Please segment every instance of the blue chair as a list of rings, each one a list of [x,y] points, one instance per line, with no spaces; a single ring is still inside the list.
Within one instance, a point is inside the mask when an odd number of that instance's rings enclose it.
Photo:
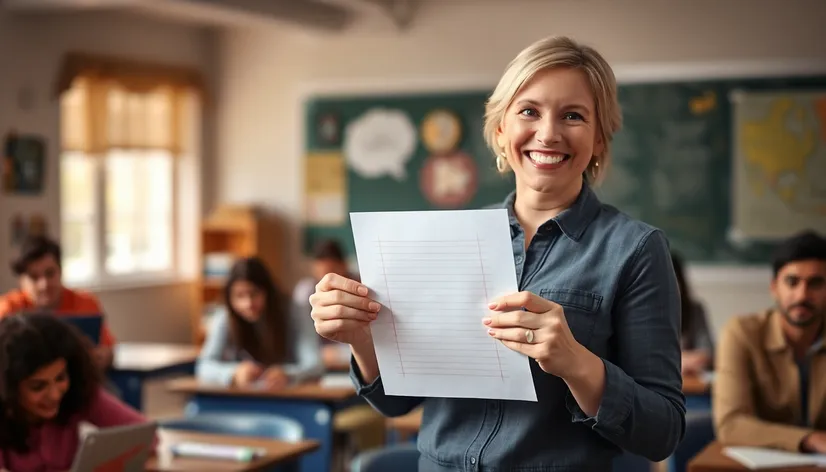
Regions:
[[[304,438],[304,430],[300,423],[292,419],[276,415],[240,413],[232,412],[209,412],[207,413],[200,413],[181,418],[159,421],[159,426],[162,428],[228,435],[261,437],[286,441],[297,441]]]
[[[373,450],[362,453],[355,457],[351,463],[351,467],[350,472],[418,472],[419,452],[414,443],[403,443]]]

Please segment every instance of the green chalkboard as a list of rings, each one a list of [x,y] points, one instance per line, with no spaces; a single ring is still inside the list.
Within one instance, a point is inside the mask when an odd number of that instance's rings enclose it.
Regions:
[[[706,263],[766,263],[770,255],[772,244],[753,242],[732,242],[730,237],[732,170],[732,107],[728,98],[734,90],[797,90],[826,88],[826,77],[797,77],[789,78],[725,80],[629,84],[620,86],[619,95],[625,124],[612,143],[614,160],[606,181],[598,191],[602,199],[629,214],[664,230],[674,248],[690,261]],[[478,191],[463,208],[477,208],[502,200],[513,187],[512,177],[503,177],[496,172],[492,155],[485,145],[481,132],[484,104],[488,91],[472,91],[463,93],[384,96],[316,97],[306,102],[306,152],[341,151],[341,142],[325,144],[319,137],[320,117],[335,115],[341,134],[350,122],[375,107],[403,110],[418,128],[428,111],[439,108],[452,110],[460,118],[464,133],[459,147],[474,159],[478,167]],[[423,197],[417,175],[429,154],[419,139],[414,155],[406,164],[406,178],[401,180],[388,176],[367,179],[347,168],[347,211],[416,210],[436,209]],[[352,255],[354,248],[348,219],[345,224],[335,227],[307,226],[304,233],[305,251],[321,238],[338,238]]]

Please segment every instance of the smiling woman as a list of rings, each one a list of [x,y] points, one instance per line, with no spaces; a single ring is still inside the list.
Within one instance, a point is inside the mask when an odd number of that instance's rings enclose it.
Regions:
[[[44,314],[6,316],[0,322],[0,395],[0,414],[4,415],[0,425],[0,468],[21,472],[45,470],[70,470],[79,442],[79,423],[84,421],[100,427],[140,423],[146,421],[141,415],[102,390],[98,370],[93,363],[86,340],[71,326],[52,316]]]
[[[425,405],[418,444],[421,455],[419,471],[531,470],[535,472],[611,470],[611,460],[624,450],[659,462],[672,454],[682,437],[686,417],[680,369],[680,297],[665,234],[600,202],[591,187],[601,181],[610,161],[610,140],[621,124],[615,78],[611,68],[597,51],[565,37],[550,37],[530,45],[511,62],[487,103],[484,133],[501,172],[514,171],[516,188],[500,206],[508,211],[513,252],[520,292],[489,301],[489,313],[480,313],[480,324],[493,339],[531,359],[531,369],[538,402],[527,402],[460,398],[417,398],[385,395],[369,325],[381,310],[378,303],[368,298],[369,288],[334,273],[323,277],[311,299],[316,329],[320,335],[351,345],[351,376],[360,393],[375,408],[387,416],[401,416],[421,404]]]

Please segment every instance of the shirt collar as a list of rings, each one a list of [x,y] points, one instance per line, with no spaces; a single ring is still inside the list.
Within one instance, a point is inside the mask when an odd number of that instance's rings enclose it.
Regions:
[[[579,195],[572,205],[555,217],[540,225],[539,232],[547,228],[553,221],[567,237],[575,241],[579,240],[591,222],[595,219],[601,208],[601,203],[589,184],[583,178],[583,184]],[[508,212],[509,221],[513,236],[514,230],[520,230],[521,226],[515,214],[514,205],[516,198],[515,190],[508,195],[503,204]]]
[[[782,323],[782,314],[775,309],[771,309],[768,314],[769,320],[769,324],[764,337],[764,347],[769,351],[776,352],[781,351],[789,347],[788,343],[783,332]],[[826,338],[826,323],[824,323],[823,329],[819,337],[810,347],[807,353],[812,354],[821,350],[826,349],[826,344],[823,339]]]

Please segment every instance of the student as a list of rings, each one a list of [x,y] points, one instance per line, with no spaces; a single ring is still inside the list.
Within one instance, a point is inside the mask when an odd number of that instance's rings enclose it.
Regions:
[[[260,381],[262,386],[270,388],[281,388],[291,380],[297,381],[324,373],[320,358],[320,341],[313,328],[312,319],[276,288],[266,265],[258,258],[252,257],[239,260],[234,264],[225,287],[224,295],[226,310],[215,314],[196,366],[196,373],[200,381],[225,385],[249,386]]]
[[[726,445],[765,447],[796,451],[826,453],[826,320],[826,240],[813,232],[803,232],[788,239],[777,248],[773,261],[773,278],[769,287],[776,306],[763,312],[731,319],[723,330],[716,355],[712,408],[717,438]]]
[[[50,314],[35,313],[3,318],[0,322],[0,374],[0,414],[4,415],[0,425],[0,468],[16,472],[69,470],[80,443],[79,423],[87,422],[99,427],[105,427],[141,423],[147,421],[142,415],[113,397],[102,388],[99,370],[95,368],[89,353],[88,342],[76,329]]]
[[[600,202],[592,186],[600,181],[610,163],[610,140],[622,123],[616,84],[611,67],[597,51],[563,36],[537,40],[511,61],[486,104],[484,132],[500,172],[514,172],[515,190],[500,204],[507,212],[520,292],[487,301],[489,310],[479,313],[479,327],[493,339],[529,358],[538,402],[506,401],[469,398],[428,398],[386,395],[369,326],[379,316],[380,304],[368,298],[369,288],[339,275],[326,274],[311,298],[316,329],[322,336],[351,345],[351,376],[359,394],[386,416],[404,415],[421,404],[425,408],[418,443],[420,454],[419,471],[522,470],[535,472],[611,470],[611,460],[624,450],[656,462],[666,459],[680,443],[685,425],[685,408],[680,367],[680,297],[665,233]]]
[[[681,322],[682,374],[700,374],[710,369],[713,358],[713,339],[709,327],[705,310],[702,304],[694,298],[693,293],[686,279],[682,258],[672,251],[672,261],[680,290]]]
[[[72,290],[63,285],[61,267],[61,248],[57,243],[43,236],[27,238],[22,245],[19,256],[11,264],[12,271],[18,279],[20,288],[0,296],[0,317],[35,310],[48,311],[60,316],[104,314],[100,304],[94,296],[88,293]],[[116,341],[109,328],[104,317],[99,345],[93,349],[93,361],[103,371],[112,365],[113,358],[113,348]]]
[[[311,275],[300,280],[296,285],[293,291],[293,299],[296,304],[304,309],[309,317],[312,308],[309,303],[309,298],[315,290],[315,286],[325,274],[333,273],[357,280],[357,276],[350,273],[343,250],[338,242],[330,239],[320,241],[315,247],[312,256]],[[346,365],[350,355],[349,347],[345,344],[333,342],[322,337],[322,359],[326,365]]]

